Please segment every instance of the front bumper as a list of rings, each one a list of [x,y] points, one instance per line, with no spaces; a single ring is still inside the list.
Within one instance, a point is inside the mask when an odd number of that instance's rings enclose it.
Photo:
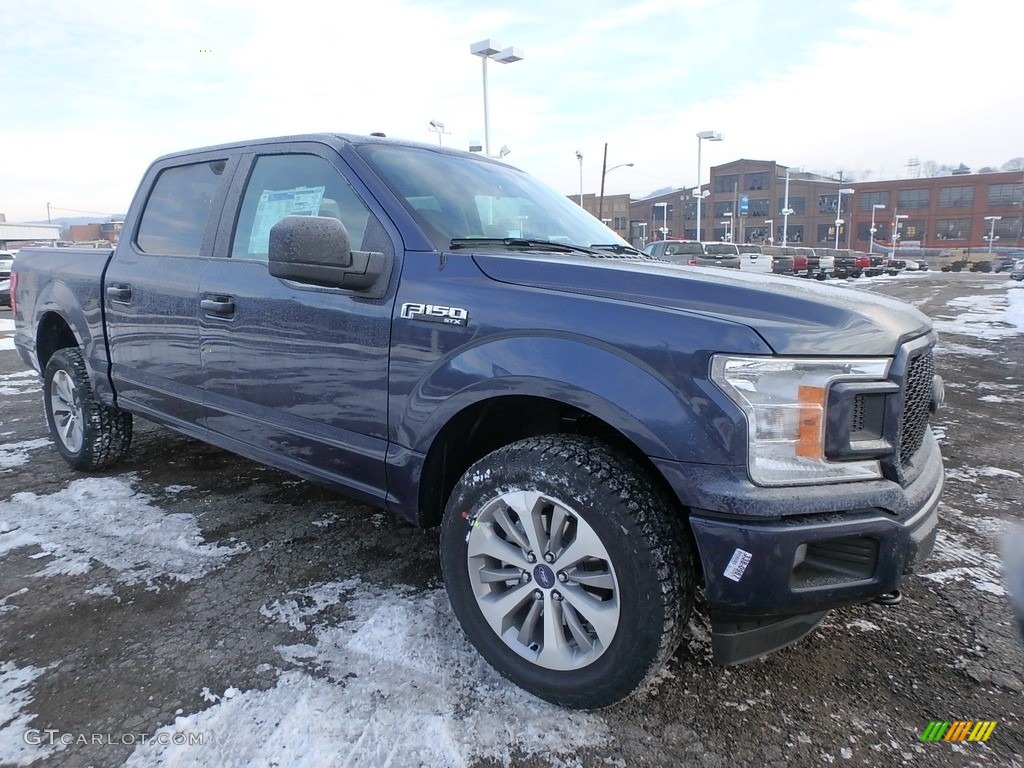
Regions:
[[[921,467],[913,481],[904,487],[888,480],[804,488],[760,489],[736,479],[735,495],[727,492],[729,481],[719,475],[712,494],[691,488],[683,495],[704,500],[730,498],[728,505],[702,508],[691,504],[690,524],[702,563],[711,622],[715,662],[730,665],[761,656],[796,641],[812,630],[832,608],[859,603],[898,589],[904,577],[931,554],[937,531],[937,511],[944,480],[941,454],[930,432],[914,461]],[[783,490],[789,500],[778,497]]]

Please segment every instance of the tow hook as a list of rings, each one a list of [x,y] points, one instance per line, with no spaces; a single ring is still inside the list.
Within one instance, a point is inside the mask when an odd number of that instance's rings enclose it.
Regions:
[[[901,591],[899,589],[875,597],[871,602],[889,606],[900,604],[903,598]]]

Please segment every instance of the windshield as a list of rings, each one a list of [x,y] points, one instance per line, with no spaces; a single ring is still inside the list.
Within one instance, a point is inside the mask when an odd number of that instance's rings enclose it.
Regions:
[[[438,250],[449,250],[452,240],[486,238],[500,240],[510,238],[581,246],[612,245],[629,247],[627,243],[589,213],[537,180],[510,166],[470,156],[450,154],[428,148],[373,143],[357,146],[356,150],[404,204]],[[500,246],[500,242],[491,241],[489,247]]]

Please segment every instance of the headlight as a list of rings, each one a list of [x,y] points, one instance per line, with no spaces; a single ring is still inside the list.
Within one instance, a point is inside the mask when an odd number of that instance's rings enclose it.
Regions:
[[[748,428],[748,470],[751,480],[757,485],[793,485],[848,481],[881,478],[881,471],[878,460],[828,461],[824,454],[825,442],[826,408],[829,386],[838,381],[885,381],[890,366],[890,359],[795,359],[715,355],[711,361],[711,379],[746,413]]]

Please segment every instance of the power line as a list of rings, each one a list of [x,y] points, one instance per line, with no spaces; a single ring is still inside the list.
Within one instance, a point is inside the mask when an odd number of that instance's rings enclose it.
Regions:
[[[113,216],[114,214],[89,211],[84,211],[76,209],[69,209],[51,205],[53,204],[48,204],[48,207],[52,210],[57,210],[67,212],[72,212],[91,215],[104,216]]]

